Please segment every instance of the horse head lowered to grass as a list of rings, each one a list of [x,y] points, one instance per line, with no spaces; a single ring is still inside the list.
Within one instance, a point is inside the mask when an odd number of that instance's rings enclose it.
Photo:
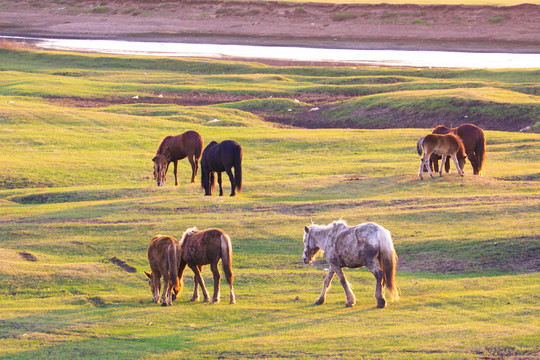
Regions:
[[[366,223],[355,226],[348,226],[345,222],[340,220],[325,226],[313,225],[304,227],[304,248],[303,259],[305,264],[309,264],[317,253],[322,249],[329,265],[329,271],[324,281],[322,293],[314,303],[319,305],[325,302],[328,289],[335,274],[337,274],[344,289],[347,299],[345,306],[351,307],[355,304],[356,299],[343,272],[342,267],[357,268],[365,266],[375,276],[376,282],[375,296],[377,300],[377,307],[384,308],[386,303],[384,291],[387,287],[393,300],[399,300],[399,291],[396,284],[395,273],[398,258],[393,245],[390,232],[379,225],[374,223]]]
[[[161,298],[162,306],[172,305],[172,301],[176,299],[181,290],[182,283],[178,276],[178,271],[181,260],[181,249],[178,240],[173,237],[158,235],[153,237],[148,247],[147,255],[151,271],[152,273],[144,272],[148,279],[153,297],[153,301],[157,303],[160,297],[160,278],[163,277],[163,290]]]
[[[464,176],[463,168],[465,164],[466,155],[460,138],[453,134],[449,133],[444,135],[434,134],[430,134],[420,139],[417,143],[417,151],[421,158],[420,168],[418,174],[421,180],[423,179],[423,172],[424,168],[428,168],[429,175],[433,178],[433,173],[429,164],[432,153],[442,155],[442,162],[439,171],[439,175],[442,176],[443,165],[445,162],[447,157],[450,156],[454,162],[458,173],[460,176]]]
[[[481,128],[473,124],[462,124],[455,128],[449,128],[443,125],[439,125],[435,127],[432,133],[435,134],[445,134],[452,133],[458,136],[462,142],[467,156],[472,166],[474,175],[483,175],[483,166],[485,161],[486,145],[486,140],[484,132]],[[435,173],[439,170],[438,163],[439,156],[432,154],[431,159]],[[450,165],[448,158],[444,165],[446,171],[448,174]],[[440,166],[444,166],[442,162]]]
[[[154,164],[154,178],[158,186],[165,186],[166,175],[170,162],[174,162],[174,167],[175,185],[178,185],[177,170],[178,161],[187,157],[192,167],[192,172],[191,183],[193,183],[197,174],[198,166],[198,162],[202,152],[203,142],[201,135],[194,131],[188,131],[176,136],[166,136],[161,143],[153,160]]]

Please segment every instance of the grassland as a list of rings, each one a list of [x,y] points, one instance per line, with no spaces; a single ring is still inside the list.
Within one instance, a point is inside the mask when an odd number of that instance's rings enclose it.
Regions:
[[[377,68],[283,68],[232,62],[105,56],[2,50],[0,69],[0,224],[0,355],[2,359],[54,358],[149,359],[167,357],[187,359],[289,358],[406,359],[534,359],[540,354],[539,289],[540,227],[538,221],[540,135],[533,133],[487,131],[488,147],[485,177],[474,177],[468,165],[464,179],[452,174],[419,182],[415,142],[430,129],[301,129],[267,122],[261,114],[298,112],[313,106],[314,82],[324,89],[319,95],[328,101],[330,91],[344,92],[357,86],[373,92],[392,75],[418,85],[408,95],[433,89],[419,85],[437,83],[451,93],[456,88],[469,89],[475,96],[501,96],[506,103],[532,105],[536,95],[522,89],[536,88],[537,71],[454,71]],[[152,235],[163,233],[179,237],[187,227],[221,227],[232,236],[237,305],[189,303],[193,282],[186,277],[184,292],[172,307],[164,308],[152,303],[143,270],[147,270],[146,247]],[[397,279],[403,298],[381,310],[375,307],[373,276],[363,269],[345,271],[358,299],[355,308],[344,309],[344,293],[336,280],[324,306],[311,305],[321,290],[325,264],[322,258],[312,266],[302,265],[302,227],[312,221],[322,224],[341,218],[352,224],[373,220],[391,230],[400,260]],[[199,184],[189,184],[189,164],[180,162],[180,185],[157,188],[151,178],[151,159],[161,139],[168,134],[176,134],[191,128],[200,132],[205,141],[235,139],[244,147],[244,192],[236,197],[204,197]],[[239,97],[245,103],[182,106],[175,103],[188,95],[203,97],[215,94]],[[115,257],[137,270],[129,273],[112,262]],[[489,84],[498,90],[461,86],[459,84]],[[405,89],[390,88],[397,98]],[[203,271],[211,290],[209,269]],[[346,102],[363,101],[351,95]]]

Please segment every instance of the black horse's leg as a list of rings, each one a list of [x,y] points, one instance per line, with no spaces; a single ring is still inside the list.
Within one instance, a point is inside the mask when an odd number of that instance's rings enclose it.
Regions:
[[[212,191],[215,185],[215,176],[214,172],[209,172],[208,175],[208,180],[205,185],[206,186],[207,186],[205,195],[209,195],[208,196],[212,195]]]
[[[446,162],[444,164],[446,173],[450,173],[450,157],[447,157]],[[442,162],[441,165],[442,167]]]
[[[226,172],[229,177],[229,178],[231,185],[231,192],[230,196],[235,196],[235,178],[232,172],[232,168],[230,168],[226,170]]]
[[[430,161],[429,165],[434,172],[438,172],[439,170],[439,164],[438,159],[439,159],[438,155],[434,154],[433,153],[430,157]],[[428,171],[427,168],[425,169],[426,173]]]
[[[176,159],[174,162],[174,170],[175,182],[175,186],[178,186],[177,174],[177,170],[178,162]]]
[[[222,176],[221,172],[217,172],[218,176],[218,180],[219,188],[220,191],[219,196],[223,196],[222,180]]]

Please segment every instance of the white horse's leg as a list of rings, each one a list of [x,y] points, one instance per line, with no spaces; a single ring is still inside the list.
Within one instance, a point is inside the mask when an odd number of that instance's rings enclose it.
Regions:
[[[464,172],[460,167],[457,158],[458,157],[454,154],[452,157],[452,159],[456,167],[457,171],[460,176],[464,176]]]
[[[373,260],[366,264],[367,269],[373,274],[376,280],[376,285],[375,296],[377,300],[377,308],[384,308],[386,305],[386,301],[384,292],[384,288],[382,284],[383,278],[383,273],[374,260]],[[441,163],[442,166],[445,163]]]
[[[320,305],[324,303],[326,298],[327,290],[331,287],[331,283],[335,273],[333,269],[331,267],[323,283],[323,288],[320,296],[316,299],[315,303],[316,305]]]
[[[444,166],[445,162],[446,164],[447,155],[442,155],[441,165],[439,171],[439,176],[442,177],[442,173]]]
[[[334,271],[339,278],[342,286],[343,286],[347,299],[347,301],[345,305],[347,307],[351,307],[355,305],[356,301],[356,299],[344,274],[341,268],[335,267]]]

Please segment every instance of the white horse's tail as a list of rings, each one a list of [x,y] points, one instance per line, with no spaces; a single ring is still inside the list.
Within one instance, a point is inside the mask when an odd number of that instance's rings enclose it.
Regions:
[[[396,283],[395,275],[398,257],[395,251],[390,232],[382,227],[378,233],[379,240],[380,264],[383,274],[383,286],[387,286],[392,300],[399,300],[399,290]]]

